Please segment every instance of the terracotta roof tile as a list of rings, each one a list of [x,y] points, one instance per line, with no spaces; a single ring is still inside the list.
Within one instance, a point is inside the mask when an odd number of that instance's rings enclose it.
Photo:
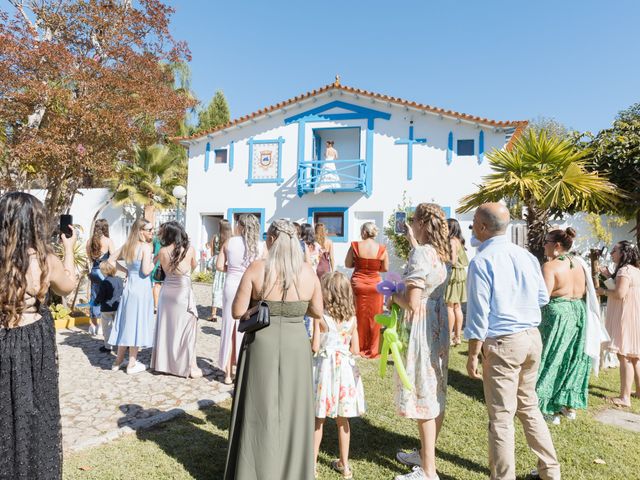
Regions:
[[[368,97],[378,100],[385,101],[408,107],[414,108],[428,112],[447,116],[494,127],[515,127],[515,131],[507,144],[507,148],[511,148],[514,142],[521,134],[528,123],[527,121],[498,121],[423,104],[413,101],[404,100],[400,98],[368,91],[340,84],[338,77],[335,82],[268,107],[260,109],[255,112],[235,119],[225,124],[204,132],[200,132],[191,136],[179,137],[172,137],[171,141],[178,142],[199,139],[213,133],[233,127],[260,116],[265,115],[301,101],[332,90],[337,90]]]

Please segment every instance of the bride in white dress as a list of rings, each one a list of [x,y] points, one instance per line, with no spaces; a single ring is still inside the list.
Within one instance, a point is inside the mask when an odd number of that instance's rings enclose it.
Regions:
[[[314,191],[318,193],[325,190],[330,190],[337,189],[341,187],[340,181],[335,162],[338,158],[338,153],[334,146],[334,141],[327,141],[326,144],[325,159],[323,163],[319,177],[319,184]]]

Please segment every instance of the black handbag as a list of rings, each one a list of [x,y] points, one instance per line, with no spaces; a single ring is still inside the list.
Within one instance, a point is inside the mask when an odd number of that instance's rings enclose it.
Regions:
[[[161,265],[158,265],[153,274],[153,280],[156,282],[162,282],[166,279],[166,275]]]
[[[269,326],[270,324],[270,312],[268,303],[263,300],[260,300],[257,305],[251,308],[242,316],[238,325],[238,331],[242,333],[253,333]]]
[[[270,324],[270,311],[268,303],[264,300],[265,296],[264,291],[266,284],[267,273],[265,268],[263,280],[263,285],[260,299],[256,305],[248,309],[241,318],[238,325],[238,331],[242,333],[253,333],[269,326]],[[276,285],[273,286],[266,296],[268,296]]]

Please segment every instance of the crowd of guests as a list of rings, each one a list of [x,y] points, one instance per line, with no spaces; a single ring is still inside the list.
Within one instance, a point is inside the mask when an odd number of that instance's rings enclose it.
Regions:
[[[203,375],[196,363],[197,309],[191,286],[191,273],[196,266],[197,261],[195,249],[191,246],[184,228],[178,222],[167,222],[161,225],[156,236],[152,223],[143,218],[135,221],[123,246],[117,250],[109,236],[108,224],[102,219],[95,222],[90,240],[87,245],[87,252],[92,264],[90,275],[91,285],[90,309],[92,318],[98,319],[104,339],[103,352],[115,351],[116,357],[112,367],[113,372],[123,369],[130,375],[145,371],[148,367],[137,359],[139,349],[153,348],[150,367],[155,371],[186,377],[197,378]],[[90,326],[90,333],[98,333],[98,322]],[[116,273],[119,269],[126,275],[126,281]]]
[[[640,270],[637,248],[621,241],[613,250],[614,273],[602,272],[618,279],[607,290],[595,289],[587,263],[571,253],[575,230],[551,230],[545,239],[546,262],[541,269],[539,261],[524,249],[511,243],[506,234],[510,221],[508,210],[500,204],[485,204],[474,214],[472,242],[479,249],[470,263],[459,223],[446,217],[436,204],[419,204],[407,232],[411,250],[403,277],[405,291],[391,298],[403,310],[402,337],[407,338],[404,358],[407,374],[415,389],[407,390],[397,379],[394,397],[399,415],[416,420],[421,442],[420,450],[397,452],[397,460],[413,469],[396,480],[437,479],[435,446],[445,414],[449,347],[461,343],[463,317],[461,304],[468,303],[465,336],[469,341],[468,374],[482,380],[489,419],[489,462],[492,479],[515,479],[514,417],[521,419],[530,448],[538,456],[537,474],[544,479],[560,479],[560,467],[547,423],[576,419],[576,410],[587,407],[589,374],[598,367],[602,344],[618,352],[621,364],[621,396],[609,400],[614,404],[628,407],[633,379],[640,386],[638,355],[640,282],[635,276]],[[318,478],[315,469],[325,418],[335,418],[338,426],[339,457],[331,465],[347,479],[354,475],[349,464],[350,418],[365,414],[365,390],[354,357],[376,358],[379,354],[379,327],[372,318],[383,309],[382,298],[375,288],[382,272],[388,271],[388,253],[374,239],[378,231],[372,223],[362,226],[362,241],[351,243],[344,266],[355,269],[350,281],[340,272],[318,273],[313,253],[316,249],[309,225],[296,226],[283,219],[273,223],[267,235],[265,257],[250,264],[242,278],[232,308],[233,317],[241,322],[247,320],[251,305],[266,299],[275,322],[264,330],[248,334],[241,346],[225,478]],[[315,319],[310,350],[304,346],[304,317]],[[606,332],[600,319],[599,295],[609,296]],[[311,409],[314,413],[313,463],[310,459]],[[287,449],[273,446],[284,441]]]
[[[640,391],[640,256],[637,247],[623,240],[611,251],[615,270],[602,269],[603,285],[594,285],[587,263],[572,253],[575,230],[551,230],[545,238],[545,264],[508,240],[509,211],[500,204],[483,204],[474,215],[471,244],[478,250],[469,263],[460,226],[433,203],[419,203],[406,232],[411,249],[403,275],[404,290],[389,300],[401,307],[400,337],[405,339],[403,358],[412,389],[408,389],[396,378],[394,396],[398,415],[416,420],[421,443],[420,450],[397,452],[397,460],[413,469],[396,480],[437,479],[435,444],[443,424],[446,407],[449,349],[462,341],[462,304],[467,303],[465,338],[469,341],[468,376],[482,381],[489,420],[489,465],[492,479],[515,479],[514,416],[522,422],[528,444],[538,458],[537,473],[543,479],[560,479],[560,466],[547,424],[576,419],[576,410],[587,408],[589,374],[598,367],[602,344],[617,354],[620,362],[621,393],[609,401],[624,409]],[[220,365],[227,383],[236,382],[224,479],[317,479],[315,466],[326,418],[336,418],[340,455],[331,465],[346,479],[354,477],[349,461],[350,419],[366,413],[365,391],[355,359],[379,357],[380,329],[373,317],[384,310],[383,299],[375,287],[390,266],[387,250],[375,240],[378,230],[371,222],[362,226],[361,241],[351,243],[344,266],[355,269],[350,279],[336,270],[332,244],[323,225],[299,225],[283,219],[272,222],[263,243],[258,220],[250,214],[239,217],[233,232],[226,224],[216,241],[213,315],[222,314]],[[8,478],[61,478],[61,448],[55,332],[46,300],[48,290],[65,296],[78,286],[73,259],[74,231],[61,234],[62,260],[52,253],[42,204],[28,193],[9,193],[0,198],[0,281],[7,287],[0,290],[0,432],[0,472]],[[125,245],[116,249],[102,220],[96,221],[87,249],[91,264],[91,318],[101,318],[105,352],[117,349],[113,369],[135,374],[147,368],[137,360],[138,349],[153,347],[151,369],[185,377],[201,377],[195,358],[197,320],[190,276],[198,258],[181,224],[165,222],[156,234],[160,247],[154,247],[154,225],[142,219],[135,221]],[[267,306],[270,321],[266,328],[242,335],[241,322],[250,322],[258,304]],[[600,319],[598,297],[607,299],[606,331]],[[151,275],[160,286],[155,303]],[[33,405],[38,405],[38,416],[30,414]]]

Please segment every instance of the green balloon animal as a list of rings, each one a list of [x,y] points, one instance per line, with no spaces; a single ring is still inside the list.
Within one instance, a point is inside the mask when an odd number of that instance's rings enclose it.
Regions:
[[[375,315],[375,321],[386,328],[383,334],[383,343],[380,360],[379,372],[381,377],[385,377],[389,352],[391,352],[394,363],[400,379],[404,388],[408,390],[413,390],[414,388],[407,375],[400,353],[403,347],[402,343],[397,333],[398,319],[400,312],[400,307],[394,303],[391,307],[389,314],[379,314]]]

